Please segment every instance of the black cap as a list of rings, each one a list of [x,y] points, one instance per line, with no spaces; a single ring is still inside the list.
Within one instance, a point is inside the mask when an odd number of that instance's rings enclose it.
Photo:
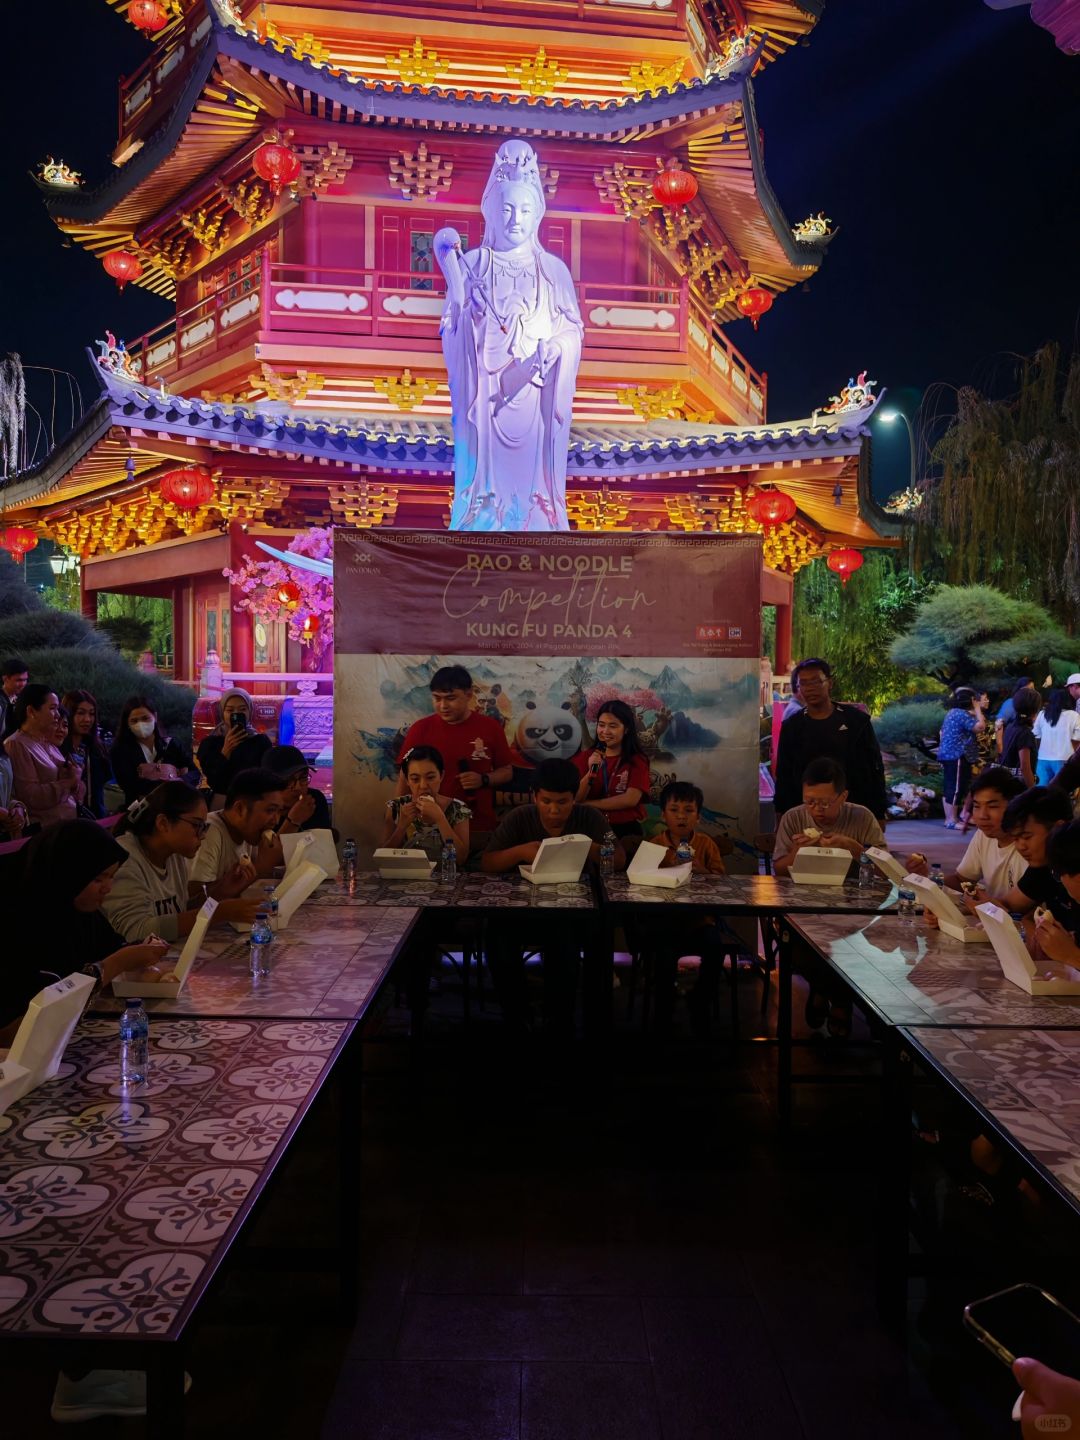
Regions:
[[[262,763],[265,768],[282,778],[289,778],[301,771],[311,772],[312,768],[299,748],[291,745],[275,745],[267,753]]]

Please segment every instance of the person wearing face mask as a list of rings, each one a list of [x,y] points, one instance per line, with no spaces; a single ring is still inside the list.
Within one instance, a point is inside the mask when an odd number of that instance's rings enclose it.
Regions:
[[[55,742],[60,713],[59,699],[46,685],[30,684],[21,692],[15,708],[16,731],[3,743],[12,767],[14,798],[23,804],[32,824],[43,826],[75,818],[82,779],[80,770],[63,756]]]
[[[203,740],[198,750],[198,763],[215,796],[226,796],[235,778],[243,771],[261,768],[272,745],[271,737],[254,729],[252,719],[254,706],[251,695],[240,687],[225,691],[220,700],[221,721],[212,733]]]
[[[126,806],[150,792],[165,781],[180,779],[193,788],[199,788],[200,777],[189,756],[177,742],[165,734],[160,727],[155,709],[144,696],[131,696],[122,709],[115,741],[110,752],[110,759],[116,781],[123,791]]]
[[[18,906],[9,907],[3,964],[0,968],[0,1045],[9,1044],[32,997],[55,977],[80,972],[91,974],[105,986],[122,972],[143,971],[147,980],[161,979],[164,950],[163,942],[128,945],[112,928],[101,911],[118,870],[128,857],[123,848],[93,820],[73,820],[47,827],[20,852]]]

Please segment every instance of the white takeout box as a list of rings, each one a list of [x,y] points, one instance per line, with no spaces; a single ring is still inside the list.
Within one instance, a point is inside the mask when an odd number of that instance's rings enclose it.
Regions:
[[[990,902],[976,907],[981,916],[1003,973],[1008,980],[1032,996],[1080,996],[1080,972],[1068,967],[1076,977],[1075,980],[1041,977],[1037,964],[1030,954],[1011,917],[1006,911]]]
[[[983,926],[975,922],[972,917],[959,907],[947,892],[927,877],[909,873],[904,878],[904,884],[916,892],[925,908],[931,909],[937,918],[941,932],[950,938],[966,943],[989,943],[990,938]]]
[[[279,836],[286,867],[286,879],[290,870],[295,870],[305,861],[320,866],[330,879],[339,874],[339,859],[332,832],[326,828],[308,831],[286,834]]]
[[[157,998],[174,999],[178,997],[198,954],[218,904],[217,900],[209,897],[200,909],[193,927],[184,944],[173,970],[176,979],[171,981],[147,982],[117,978],[112,982],[113,994],[120,998]]]
[[[798,852],[790,867],[790,875],[796,883],[840,886],[845,882],[852,864],[852,855],[845,849],[838,847],[804,846]]]
[[[94,988],[92,976],[73,974],[44,988],[31,1000],[10,1048],[0,1065],[0,1113],[28,1092],[56,1076],[67,1044]]]
[[[436,862],[430,860],[423,850],[416,849],[384,847],[374,850],[373,857],[381,878],[387,879],[428,880],[436,868]]]
[[[644,841],[639,846],[627,870],[627,879],[630,884],[642,886],[665,888],[677,888],[689,883],[692,872],[692,862],[661,869],[661,865],[667,854],[667,847]]]
[[[905,866],[886,849],[879,847],[867,847],[865,853],[869,855],[877,868],[890,882],[899,886],[905,883],[907,872]]]
[[[323,867],[305,860],[299,867],[286,875],[273,892],[273,898],[278,901],[277,929],[286,929],[292,917],[302,904],[327,877]]]
[[[531,865],[520,865],[519,870],[522,876],[532,884],[574,883],[579,880],[593,843],[588,836],[577,834],[568,834],[544,839]]]

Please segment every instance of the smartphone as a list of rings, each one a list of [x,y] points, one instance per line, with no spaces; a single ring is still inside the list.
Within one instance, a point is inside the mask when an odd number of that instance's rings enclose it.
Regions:
[[[1054,1297],[1034,1284],[1016,1285],[967,1305],[964,1311],[964,1324],[988,1350],[1010,1368],[1018,1356],[1030,1357],[1059,1372],[1073,1376],[1080,1375],[1080,1320]]]
[[[230,717],[230,723],[234,729],[242,729],[246,728],[246,717],[242,712],[234,711]]]

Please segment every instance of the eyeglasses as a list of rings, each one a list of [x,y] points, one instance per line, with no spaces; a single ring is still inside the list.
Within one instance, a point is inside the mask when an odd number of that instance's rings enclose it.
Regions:
[[[203,820],[195,819],[185,816],[178,817],[178,820],[183,823],[189,824],[200,838],[204,836],[209,828],[208,822]]]

